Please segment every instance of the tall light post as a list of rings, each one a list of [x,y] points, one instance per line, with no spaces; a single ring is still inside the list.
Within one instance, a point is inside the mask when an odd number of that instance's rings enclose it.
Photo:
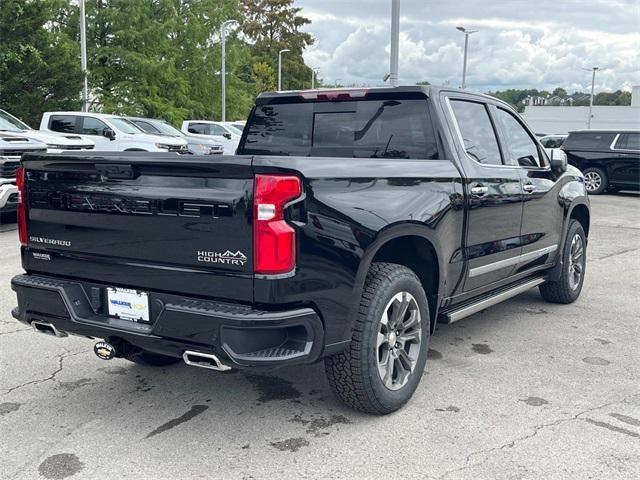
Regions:
[[[392,0],[391,25],[390,52],[390,63],[389,80],[391,86],[397,86],[398,82],[399,56],[399,35],[400,13],[400,0]]]
[[[320,69],[318,68],[311,68],[311,89],[314,89],[315,87],[315,81],[317,73],[317,71]]]
[[[600,68],[596,66],[595,66],[590,69],[582,69],[588,71],[592,71],[592,79],[590,99],[589,111],[587,123],[587,128],[589,129],[591,128],[592,112],[593,107],[594,95],[595,79],[596,73]]]
[[[80,14],[80,36],[81,58],[81,71],[83,79],[82,100],[82,112],[88,112],[88,90],[87,67],[86,37],[86,29],[85,6],[85,0],[79,0]]]
[[[463,62],[462,83],[461,88],[464,89],[466,88],[467,58],[468,60],[468,43],[469,35],[477,32],[477,30],[467,30],[465,27],[459,26],[455,28],[461,32],[465,34],[464,55]]]
[[[278,91],[282,91],[282,54],[288,52],[290,52],[290,49],[283,49],[279,51],[278,56]]]
[[[232,25],[238,22],[235,20],[227,20],[221,24],[220,30],[221,38],[221,121],[226,121],[226,36],[228,33],[228,29]]]

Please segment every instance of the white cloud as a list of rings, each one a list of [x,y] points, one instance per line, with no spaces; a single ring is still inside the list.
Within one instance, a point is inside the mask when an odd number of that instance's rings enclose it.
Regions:
[[[532,88],[547,89],[560,86],[573,90],[587,90],[592,76],[582,68],[597,65],[604,68],[597,75],[596,90],[612,90],[640,84],[640,3],[633,1],[576,1],[552,2],[548,0],[529,1],[481,2],[464,1],[441,6],[422,0],[403,0],[400,47],[400,78],[402,83],[414,83],[419,80],[456,85],[460,83],[464,36],[453,27],[460,25],[481,30],[470,38],[469,63],[467,83],[470,88],[483,91],[500,88]],[[389,6],[386,2],[323,0],[298,0],[298,4],[313,23],[306,28],[315,35],[318,42],[305,53],[305,59],[309,65],[320,68],[320,77],[329,83],[339,79],[342,83],[377,85],[388,70],[389,54]]]

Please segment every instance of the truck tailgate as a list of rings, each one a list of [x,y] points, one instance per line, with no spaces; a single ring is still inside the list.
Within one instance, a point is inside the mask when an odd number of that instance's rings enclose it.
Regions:
[[[194,296],[221,297],[249,302],[253,300],[253,268],[252,213],[253,175],[250,157],[177,157],[173,154],[122,153],[102,155],[28,155],[22,160],[26,170],[27,250],[24,260],[26,270],[95,281],[112,285],[142,289],[169,290]]]

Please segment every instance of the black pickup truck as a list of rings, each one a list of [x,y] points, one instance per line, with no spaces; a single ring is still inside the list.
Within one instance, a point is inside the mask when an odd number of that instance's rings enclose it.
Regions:
[[[100,339],[93,350],[103,359],[119,357],[151,365],[164,365],[181,360],[190,365],[218,370],[313,363],[323,359],[331,388],[349,406],[380,415],[399,409],[417,388],[427,359],[428,343],[436,322],[454,322],[536,286],[547,301],[570,304],[579,296],[584,278],[590,210],[582,174],[562,159],[549,159],[534,135],[509,105],[483,95],[433,86],[268,93],[258,96],[235,156],[209,157],[151,153],[25,154],[17,177],[21,192],[19,225],[24,273],[11,280],[19,302],[12,315],[40,332],[62,337],[71,334]]]

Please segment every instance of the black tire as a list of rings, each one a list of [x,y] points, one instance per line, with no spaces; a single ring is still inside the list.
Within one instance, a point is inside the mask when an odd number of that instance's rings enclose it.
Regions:
[[[582,288],[586,271],[586,248],[587,244],[585,232],[581,224],[576,220],[571,219],[561,255],[562,255],[562,271],[559,281],[548,281],[540,285],[539,289],[542,296],[545,300],[552,303],[567,304],[574,302],[580,295]],[[575,276],[576,261],[572,261],[572,257],[576,257],[574,241],[577,235],[580,239],[582,249],[578,264],[580,269],[580,275],[577,282]]]
[[[157,354],[146,351],[142,351],[135,354],[129,355],[124,357],[125,359],[137,364],[147,366],[166,366],[171,365],[177,363],[182,359],[174,357]]]
[[[383,415],[398,410],[411,398],[419,383],[426,363],[430,331],[430,319],[427,298],[420,281],[413,271],[403,266],[389,263],[373,263],[367,275],[350,344],[344,352],[325,358],[325,371],[333,392],[348,406],[372,414]],[[393,382],[397,380],[396,389],[389,389],[384,382],[377,363],[388,363],[378,356],[386,348],[392,373],[386,381]],[[402,306],[398,303],[398,318],[402,317],[398,329],[392,325],[393,321],[382,322],[383,314],[389,319],[389,312],[396,313],[394,299],[401,297]],[[390,326],[386,346],[377,344],[380,328],[384,329]],[[418,324],[420,329],[420,339],[415,344],[405,340],[407,335],[415,334]],[[420,313],[410,329],[403,327],[412,323],[414,312]],[[399,314],[406,301],[408,306],[404,315]],[[398,348],[391,348],[391,341],[398,347],[397,339],[403,345]],[[414,358],[410,364],[405,361],[410,355]],[[398,379],[392,378],[397,373]]]
[[[583,170],[582,172],[585,177],[585,182],[586,188],[588,193],[592,195],[598,195],[603,193],[608,187],[608,179],[607,175],[605,171],[599,168],[595,167],[590,167]]]

